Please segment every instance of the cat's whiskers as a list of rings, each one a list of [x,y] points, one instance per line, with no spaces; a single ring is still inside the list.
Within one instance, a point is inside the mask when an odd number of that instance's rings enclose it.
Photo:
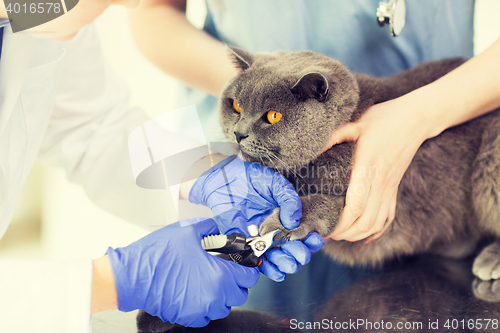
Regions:
[[[275,162],[270,158],[270,155],[266,155],[263,157],[266,157],[270,162],[275,170],[279,170],[279,168]]]
[[[280,170],[279,169],[276,164],[270,157],[269,155],[264,156],[270,161],[276,170]],[[285,184],[285,182],[283,178],[281,179],[282,185],[283,187]],[[286,166],[285,167],[286,169]]]
[[[266,157],[270,162],[277,171],[278,169],[276,165],[269,156],[270,155],[266,155],[263,157]],[[263,162],[262,157],[259,156],[259,157],[261,160],[263,165],[266,165]],[[284,181],[283,182],[284,184]]]
[[[275,159],[287,169],[287,171],[292,171],[292,167],[290,166],[285,162],[281,159],[275,154],[271,152],[269,152],[269,155]]]
[[[290,166],[281,159],[278,156],[271,152],[269,152],[269,156],[274,158],[275,159],[283,165],[287,171],[287,173],[291,172],[294,176],[305,184],[307,185],[307,183],[303,177],[298,173]]]
[[[261,162],[262,165],[266,165],[265,164],[262,157],[260,155],[259,158]]]
[[[269,156],[270,155],[265,155],[264,157],[268,159],[273,168],[278,169],[275,163],[271,159]],[[265,165],[264,162],[263,164]]]

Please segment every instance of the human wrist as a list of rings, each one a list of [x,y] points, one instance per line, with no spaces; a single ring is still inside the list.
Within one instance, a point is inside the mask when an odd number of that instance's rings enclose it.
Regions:
[[[195,27],[186,19],[185,10],[167,2],[160,2],[147,0],[141,2],[138,8],[130,11],[130,20],[134,39],[140,49],[148,59],[169,75],[178,79],[192,88],[201,90],[218,97],[227,81],[239,73],[229,58],[227,48],[224,43],[217,40],[206,32]],[[185,63],[196,63],[200,66],[189,66]],[[167,42],[159,44],[158,40]],[[163,47],[167,43],[170,47]],[[204,52],[200,53],[201,48]]]
[[[446,106],[441,103],[441,98],[435,94],[436,91],[431,84],[420,88],[394,100],[400,103],[400,108],[407,113],[407,121],[413,122],[414,126],[412,135],[418,140],[420,144],[426,140],[435,137],[448,128],[449,119],[447,119],[450,113],[446,107]]]
[[[115,281],[109,257],[106,255],[97,259],[93,260],[91,303],[91,313],[94,313],[107,310],[118,309],[118,299]]]
[[[446,129],[456,126],[487,113],[500,107],[500,95],[497,88],[500,80],[500,67],[498,63],[498,56],[500,52],[500,38],[491,47],[479,55],[472,58],[435,81],[412,92],[413,96],[419,96],[420,100],[416,100],[417,105],[422,103],[428,106],[427,119],[430,124],[428,128],[433,129],[428,133],[429,137],[437,136]]]
[[[457,125],[456,114],[457,112],[461,112],[462,106],[459,106],[452,102],[457,97],[448,94],[447,90],[450,90],[446,86],[446,82],[442,82],[438,80],[417,90],[415,96],[425,102],[421,102],[424,106],[422,110],[423,117],[422,121],[426,123],[426,140],[437,136],[450,127]]]

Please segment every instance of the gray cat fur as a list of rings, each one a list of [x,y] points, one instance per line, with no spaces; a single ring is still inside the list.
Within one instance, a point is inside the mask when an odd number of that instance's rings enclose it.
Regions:
[[[243,160],[261,163],[282,173],[295,187],[301,198],[303,213],[300,226],[290,231],[282,227],[279,218],[279,209],[275,210],[261,226],[261,233],[280,227],[288,239],[302,239],[313,230],[326,237],[334,230],[345,202],[345,192],[348,186],[354,143],[339,144],[320,154],[334,130],[343,123],[355,121],[370,106],[405,94],[437,79],[463,63],[463,59],[447,59],[426,63],[391,77],[379,78],[351,72],[338,61],[312,51],[278,52],[267,54],[253,54],[231,47],[232,59],[241,71],[239,75],[228,82],[222,92],[219,105],[222,128],[229,142],[236,144],[235,132],[245,137],[239,144]],[[363,241],[352,242],[327,240],[324,250],[335,259],[349,264],[378,265],[389,259],[427,252],[459,257],[471,254],[478,240],[485,235],[500,237],[500,113],[498,110],[467,123],[447,130],[438,136],[423,142],[399,185],[395,220],[381,237],[365,245]],[[474,264],[474,273],[484,280],[500,277],[500,249],[499,243],[495,242],[483,251]],[[270,109],[282,113],[282,119],[274,125],[265,120],[265,115]],[[241,114],[233,111],[232,100],[237,100],[242,109]],[[309,73],[321,74],[327,81],[326,87],[319,75],[309,76],[307,80],[300,80]]]

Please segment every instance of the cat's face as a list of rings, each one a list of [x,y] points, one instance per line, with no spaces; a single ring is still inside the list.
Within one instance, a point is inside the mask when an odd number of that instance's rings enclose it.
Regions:
[[[220,119],[224,133],[230,143],[238,144],[243,160],[261,163],[275,169],[302,166],[317,158],[325,147],[335,128],[349,120],[357,104],[359,94],[357,84],[352,74],[336,60],[310,51],[280,52],[253,55],[239,49],[232,48],[234,60],[241,73],[227,83],[221,95],[219,107],[220,111]]]

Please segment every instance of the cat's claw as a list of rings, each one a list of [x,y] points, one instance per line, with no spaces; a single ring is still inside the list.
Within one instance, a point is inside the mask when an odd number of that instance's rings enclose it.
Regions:
[[[484,248],[482,252],[475,258],[473,266],[473,273],[479,278],[484,281],[492,280],[500,278],[500,242],[496,242],[491,244]]]

